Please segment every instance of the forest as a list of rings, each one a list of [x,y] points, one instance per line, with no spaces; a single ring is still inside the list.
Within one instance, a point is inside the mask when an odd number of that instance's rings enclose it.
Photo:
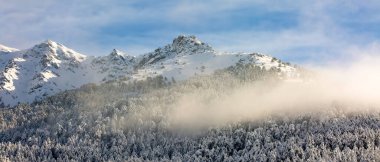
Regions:
[[[274,68],[267,70],[252,64],[237,64],[226,69],[220,70],[209,76],[197,76],[185,81],[177,81],[173,78],[167,78],[160,76],[139,81],[113,81],[99,85],[89,84],[75,90],[69,90],[50,97],[44,100],[30,104],[23,104],[10,108],[0,108],[0,161],[188,161],[380,161],[380,111],[373,107],[361,107],[359,111],[353,111],[353,106],[338,102],[315,106],[318,111],[277,111],[265,110],[265,115],[255,116],[256,112],[245,114],[228,114],[239,107],[231,105],[226,112],[224,108],[218,109],[218,105],[224,100],[228,100],[237,89],[263,82],[270,87],[275,86],[281,82],[281,72]],[[278,98],[272,98],[273,102]]]

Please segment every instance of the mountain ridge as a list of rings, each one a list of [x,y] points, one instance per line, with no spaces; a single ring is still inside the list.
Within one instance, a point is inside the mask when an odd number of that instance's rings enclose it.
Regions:
[[[160,75],[178,80],[184,80],[195,75],[205,75],[212,74],[214,71],[232,66],[238,63],[245,64],[251,63],[266,69],[276,68],[287,77],[297,77],[297,69],[272,57],[256,53],[222,53],[215,50],[209,45],[201,41],[194,36],[188,36],[180,35],[174,39],[172,43],[162,47],[158,48],[152,52],[137,56],[131,56],[121,50],[113,49],[109,55],[95,57],[82,54],[59,43],[49,40],[45,41],[25,50],[20,50],[8,52],[2,52],[0,63],[0,104],[7,106],[13,106],[19,103],[29,103],[57,93],[66,90],[78,88],[84,84],[93,83],[98,84],[114,80],[139,80]]]

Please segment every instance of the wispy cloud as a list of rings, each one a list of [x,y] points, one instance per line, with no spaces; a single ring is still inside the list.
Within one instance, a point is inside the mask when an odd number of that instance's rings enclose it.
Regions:
[[[105,55],[113,48],[119,48],[133,54],[141,54],[170,42],[172,38],[179,34],[194,34],[219,49],[229,51],[253,51],[271,54],[289,61],[294,61],[298,63],[313,62],[321,62],[333,59],[344,58],[351,53],[348,49],[362,49],[363,51],[372,46],[377,46],[380,36],[376,26],[380,25],[380,3],[373,0],[369,0],[365,3],[339,0],[335,1],[291,1],[239,0],[177,1],[171,0],[158,2],[149,0],[138,1],[134,0],[128,1],[116,0],[104,1],[100,0],[82,1],[69,0],[65,1],[43,0],[37,2],[18,0],[10,1],[0,0],[0,23],[1,43],[20,48],[26,48],[46,39],[52,39],[58,41],[83,53],[94,55]]]

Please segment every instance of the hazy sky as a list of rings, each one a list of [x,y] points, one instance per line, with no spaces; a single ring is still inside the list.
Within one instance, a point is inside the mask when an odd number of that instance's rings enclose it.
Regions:
[[[340,60],[350,58],[358,54],[365,53],[376,54],[380,46],[380,2],[375,0],[339,0],[335,1],[279,0],[270,1],[266,0],[190,0],[71,0],[0,0],[0,44],[22,49],[28,48],[42,41],[49,39],[56,41],[87,55],[107,55],[114,47],[135,55],[146,53],[171,42],[173,38],[180,34],[195,35],[203,41],[222,51],[245,52],[257,52],[269,54],[285,60],[303,64],[309,63],[316,64],[322,64],[329,60]]]

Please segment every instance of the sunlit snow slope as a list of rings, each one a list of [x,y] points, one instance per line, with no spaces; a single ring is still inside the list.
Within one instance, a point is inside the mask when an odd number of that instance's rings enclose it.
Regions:
[[[0,45],[0,104],[7,106],[13,106],[19,103],[29,103],[68,89],[74,89],[88,83],[100,83],[113,80],[140,80],[150,77],[161,75],[170,79],[183,80],[195,75],[203,75],[210,74],[216,70],[225,68],[235,65],[239,63],[243,64],[252,63],[267,69],[273,68],[277,69],[288,78],[293,78],[298,76],[298,72],[296,68],[272,57],[265,55],[254,53],[223,53],[215,51],[212,47],[193,36],[179,36],[173,40],[173,43],[157,49],[155,51],[136,57],[128,55],[118,50],[114,49],[109,55],[100,57],[87,56],[79,53],[60,44],[49,40],[26,50],[20,50]]]

